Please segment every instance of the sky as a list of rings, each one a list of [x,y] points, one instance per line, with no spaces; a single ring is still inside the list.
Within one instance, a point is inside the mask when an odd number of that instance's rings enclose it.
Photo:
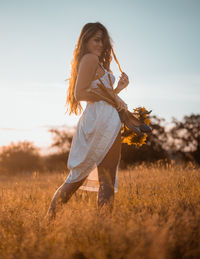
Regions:
[[[12,141],[27,140],[33,141],[36,145],[46,147],[51,143],[52,139],[48,129],[63,127],[75,127],[81,115],[77,116],[70,116],[65,114],[66,108],[65,104],[68,84],[65,79],[69,78],[74,49],[83,26],[89,22],[100,22],[106,27],[113,42],[114,49],[122,69],[129,77],[129,86],[118,95],[128,104],[129,111],[141,105],[151,110],[153,115],[163,118],[168,122],[174,117],[180,120],[186,115],[200,113],[200,37],[199,33],[200,21],[200,0],[194,0],[115,0],[88,1],[39,0],[0,0],[0,120],[0,146],[7,145]],[[121,74],[118,67],[113,58],[111,69],[116,77],[115,88]],[[82,102],[83,108],[85,108],[85,102]]]

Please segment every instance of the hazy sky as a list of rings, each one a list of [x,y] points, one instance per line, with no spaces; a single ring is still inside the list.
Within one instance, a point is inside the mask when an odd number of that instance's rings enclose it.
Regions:
[[[70,64],[75,46],[81,30],[85,23],[99,21],[106,26],[114,43],[115,52],[122,68],[129,75],[129,83],[128,88],[120,93],[120,97],[127,103],[130,110],[138,106],[144,106],[148,109],[153,109],[152,113],[169,121],[173,116],[179,119],[192,113],[200,113],[200,37],[199,33],[200,23],[200,0],[135,0],[111,1],[105,0],[97,1],[93,0],[75,1],[43,0],[43,1],[0,0],[0,130],[0,146],[7,141],[16,140],[17,131],[31,130],[33,139],[38,137],[36,129],[46,130],[49,126],[76,125],[79,117],[64,115],[65,108],[66,93],[68,85],[64,80],[70,75]],[[119,79],[120,72],[114,58],[111,67],[116,77],[115,87]],[[27,134],[23,133],[20,138],[25,138]]]

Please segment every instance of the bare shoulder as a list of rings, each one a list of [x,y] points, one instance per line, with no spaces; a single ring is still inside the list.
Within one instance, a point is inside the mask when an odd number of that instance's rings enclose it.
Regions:
[[[98,56],[92,53],[88,53],[84,55],[81,59],[80,63],[85,65],[89,65],[96,66],[98,64],[99,60]]]

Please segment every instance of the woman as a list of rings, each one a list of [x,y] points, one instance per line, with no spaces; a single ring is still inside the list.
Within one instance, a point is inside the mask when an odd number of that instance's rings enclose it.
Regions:
[[[57,205],[67,202],[75,191],[80,187],[94,168],[97,167],[98,171],[99,186],[98,201],[98,208],[107,208],[112,212],[114,199],[114,185],[117,171],[121,155],[121,123],[118,112],[122,109],[127,109],[127,105],[116,95],[129,84],[128,77],[124,72],[121,76],[117,86],[114,90],[117,100],[117,109],[106,102],[102,98],[89,91],[92,87],[98,93],[104,95],[97,85],[98,81],[96,76],[98,75],[111,92],[113,90],[107,77],[109,73],[113,84],[115,80],[115,78],[110,69],[111,55],[111,50],[115,59],[119,65],[111,45],[110,38],[106,28],[100,22],[95,23],[89,23],[85,24],[81,31],[74,53],[74,57],[72,63],[71,77],[70,77],[66,103],[68,104],[69,115],[73,113],[77,114],[83,110],[79,101],[86,101],[87,105],[78,123],[76,131],[72,141],[71,147],[68,159],[68,166],[70,172],[65,182],[59,187],[55,193],[48,211],[48,216],[55,217]]]

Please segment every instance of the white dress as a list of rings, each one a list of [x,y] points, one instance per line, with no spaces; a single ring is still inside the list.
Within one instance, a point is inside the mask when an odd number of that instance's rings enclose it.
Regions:
[[[84,111],[78,122],[75,134],[74,134],[68,159],[67,166],[70,171],[65,183],[71,183],[79,181],[85,177],[88,176],[80,188],[85,190],[92,191],[98,191],[99,184],[98,180],[98,176],[97,167],[102,161],[114,142],[118,134],[121,129],[121,122],[117,110],[112,106],[105,101],[101,100],[96,102],[88,102]],[[106,87],[111,88],[109,83],[108,72],[114,85],[115,78],[112,74],[103,68],[105,72],[101,79]],[[116,193],[118,190],[118,170],[120,159],[116,170],[115,191]],[[90,86],[92,88],[98,88],[97,83],[100,83],[98,79],[93,81]]]

